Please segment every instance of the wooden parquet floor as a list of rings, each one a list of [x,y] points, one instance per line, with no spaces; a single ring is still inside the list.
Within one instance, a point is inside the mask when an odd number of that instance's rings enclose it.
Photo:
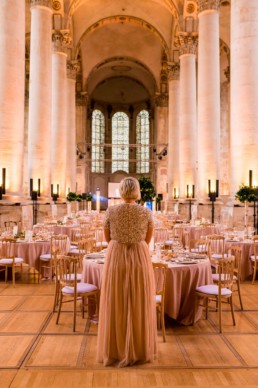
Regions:
[[[59,326],[55,324],[56,313],[52,313],[54,285],[46,282],[39,284],[31,277],[17,279],[16,288],[0,280],[0,387],[60,388],[73,387],[209,387],[258,387],[258,283],[252,286],[248,281],[241,285],[245,311],[240,311],[237,293],[235,297],[236,326],[232,325],[231,314],[226,304],[224,308],[223,316],[224,332],[220,335],[217,328],[218,318],[216,312],[210,312],[208,320],[202,319],[194,326],[182,326],[168,319],[166,323],[167,342],[163,344],[161,332],[158,338],[158,358],[154,363],[126,368],[104,367],[96,362],[97,324],[83,318],[78,314],[76,334],[72,332],[72,313],[68,304],[65,312],[61,314]]]

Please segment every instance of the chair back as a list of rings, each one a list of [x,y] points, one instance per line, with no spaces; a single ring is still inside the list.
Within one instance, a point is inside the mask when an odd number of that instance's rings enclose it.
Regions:
[[[74,289],[74,293],[76,294],[77,286],[77,270],[79,259],[73,256],[61,255],[55,255],[57,277],[58,277],[61,288],[66,286],[75,288]]]
[[[0,239],[0,258],[7,258],[5,259],[12,258],[12,260],[15,256],[15,239],[5,237],[7,238],[4,238]]]
[[[205,239],[191,239],[189,243],[189,249],[191,253],[191,250],[195,253],[208,255],[209,257],[210,249],[210,241]]]
[[[206,239],[210,241],[210,253],[211,255],[216,254],[221,254],[223,259],[225,251],[225,237],[221,235],[216,234],[206,235]]]
[[[166,274],[168,266],[167,264],[163,263],[154,263],[155,262],[152,263],[154,272],[156,287],[156,295],[160,295],[163,297],[165,293],[165,288]]]
[[[69,249],[69,240],[67,235],[53,235],[52,237],[51,235],[50,249],[51,255],[54,255],[55,253],[61,255],[66,255]]]
[[[168,229],[164,227],[158,227],[154,229],[153,235],[154,243],[164,243],[167,239],[168,241],[169,236]]]
[[[234,278],[235,262],[235,258],[231,258],[223,259],[219,260],[217,269],[218,269],[219,278],[218,283],[219,289],[219,293],[221,296],[221,288],[227,288],[231,290],[232,290]]]
[[[242,248],[239,246],[230,246],[226,248],[226,253],[228,258],[233,257],[235,258],[235,266],[234,273],[241,278],[241,264],[242,252]]]

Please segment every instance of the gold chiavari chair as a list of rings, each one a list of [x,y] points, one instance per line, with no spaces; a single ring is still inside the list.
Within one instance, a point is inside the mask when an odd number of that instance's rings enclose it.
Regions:
[[[156,292],[155,296],[157,315],[158,327],[161,327],[162,331],[163,338],[163,342],[166,342],[165,331],[164,309],[165,290],[166,274],[168,266],[167,264],[161,263],[156,263],[152,262],[154,273],[156,285]]]

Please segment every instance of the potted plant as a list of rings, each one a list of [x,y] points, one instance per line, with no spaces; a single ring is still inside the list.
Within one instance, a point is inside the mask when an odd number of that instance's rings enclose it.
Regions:
[[[244,221],[245,225],[245,228],[247,228],[248,210],[248,203],[249,203],[255,200],[255,191],[252,187],[242,184],[239,189],[235,195],[235,199],[237,199],[242,203],[244,203],[245,207],[245,217]]]
[[[78,202],[81,202],[82,200],[82,195],[75,192],[69,192],[67,195],[66,199],[71,203],[69,207],[70,208],[72,208],[72,203],[74,204],[73,209],[76,214],[78,210]],[[68,210],[68,214],[72,213],[71,212],[69,208]]]

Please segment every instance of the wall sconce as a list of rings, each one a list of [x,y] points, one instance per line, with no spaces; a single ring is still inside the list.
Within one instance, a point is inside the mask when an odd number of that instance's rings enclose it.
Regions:
[[[0,200],[2,200],[2,195],[6,193],[6,168],[2,168],[2,181],[0,187]]]
[[[40,179],[38,179],[38,185],[37,190],[34,190],[33,185],[33,180],[31,177],[30,182],[30,195],[32,200],[33,200],[32,195],[33,195],[35,199],[36,194],[35,193],[37,193],[37,197],[40,197]],[[34,192],[34,195],[33,193]]]
[[[56,191],[54,191],[54,186],[55,185],[51,184],[51,196],[54,202],[56,202],[59,197],[59,184],[56,185]]]
[[[214,203],[219,195],[219,180],[216,180],[216,190],[212,190],[211,187],[211,180],[208,180],[208,193],[210,200],[212,203],[211,215],[211,219],[212,225],[214,222],[214,213],[215,209],[214,207]]]
[[[174,186],[173,192],[174,192],[173,198],[174,196],[174,199],[178,199],[179,197],[179,193],[178,195],[177,190]]]

